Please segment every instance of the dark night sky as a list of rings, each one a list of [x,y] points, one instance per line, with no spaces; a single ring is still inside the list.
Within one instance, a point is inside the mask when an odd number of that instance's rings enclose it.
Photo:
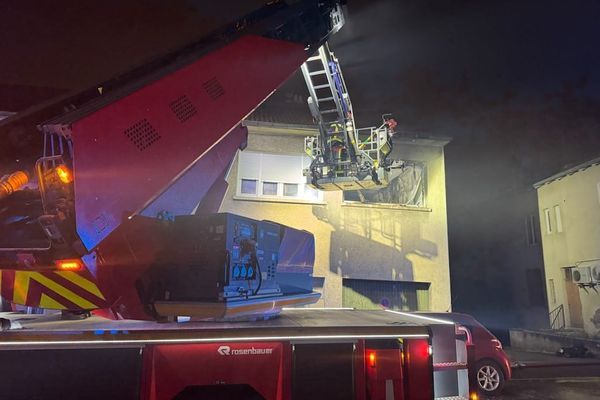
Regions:
[[[423,136],[449,136],[455,139],[446,149],[451,258],[455,307],[474,311],[474,304],[485,304],[491,293],[506,301],[512,291],[497,285],[497,272],[514,267],[505,235],[524,235],[525,214],[537,212],[531,184],[569,165],[600,155],[600,52],[596,49],[600,31],[600,2],[596,1],[356,0],[348,0],[347,24],[330,42],[341,62],[360,126],[377,124],[382,113],[393,112],[403,131]],[[261,1],[244,2],[172,1],[88,1],[61,0],[42,7],[6,0],[0,6],[0,101],[11,85],[30,85],[57,92],[106,78],[128,65],[132,66],[188,41]],[[297,75],[277,92],[269,104],[279,103],[280,107],[302,109],[305,114],[305,87]]]
[[[537,201],[531,184],[571,165],[600,155],[600,57],[596,43],[600,33],[600,3],[589,1],[560,2],[512,1],[350,1],[347,26],[331,41],[333,49],[340,58],[359,122],[373,123],[381,112],[393,112],[403,130],[423,136],[449,136],[455,139],[446,149],[448,209],[453,296],[455,309],[473,312],[493,326],[502,327],[522,324],[529,316],[522,312],[529,307],[526,286],[519,286],[525,279],[525,269],[543,267],[540,247],[526,249],[525,220],[528,214],[537,214]]]

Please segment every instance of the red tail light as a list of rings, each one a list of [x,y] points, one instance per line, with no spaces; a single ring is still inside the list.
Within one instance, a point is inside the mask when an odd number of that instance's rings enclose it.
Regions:
[[[376,367],[376,354],[374,351],[370,351],[367,355],[368,361],[369,366],[373,368]]]
[[[503,349],[502,348],[502,345],[500,341],[497,339],[492,339],[491,341],[495,348],[499,350]]]
[[[432,354],[432,347],[425,341],[419,341],[417,345],[415,346],[416,354],[418,354],[421,358],[426,359]]]

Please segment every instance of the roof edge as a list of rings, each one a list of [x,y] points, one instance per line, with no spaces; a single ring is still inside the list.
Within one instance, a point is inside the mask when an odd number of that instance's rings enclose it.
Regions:
[[[537,182],[532,185],[536,189],[544,185],[563,178],[569,175],[571,175],[581,170],[586,169],[594,165],[600,164],[600,157],[598,157],[593,159],[577,165],[568,169],[562,171],[547,178]]]
[[[306,136],[317,135],[319,132],[317,125],[294,124],[290,124],[260,121],[248,119],[242,122],[243,126],[249,128],[249,132],[255,134],[276,135],[284,133],[290,135]],[[452,139],[448,137],[438,137],[412,136],[404,135],[400,132],[394,136],[394,143],[421,145],[427,145],[439,147],[443,147],[449,143]]]

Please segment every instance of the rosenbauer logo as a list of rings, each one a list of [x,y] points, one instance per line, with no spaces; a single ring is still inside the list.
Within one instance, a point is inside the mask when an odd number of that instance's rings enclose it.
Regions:
[[[253,348],[255,347],[248,348],[236,349],[229,346],[220,346],[217,350],[218,354],[225,356],[251,355],[269,355],[273,353],[273,348]]]

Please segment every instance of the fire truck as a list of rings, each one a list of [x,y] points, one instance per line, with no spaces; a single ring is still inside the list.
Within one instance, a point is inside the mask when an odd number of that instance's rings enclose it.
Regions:
[[[308,183],[321,190],[344,190],[385,185],[388,170],[396,166],[388,158],[394,121],[385,118],[382,126],[359,134],[354,125],[351,106],[337,62],[326,47],[326,39],[343,25],[343,12],[337,0],[274,1],[207,37],[115,81],[105,82],[62,102],[63,112],[37,123],[44,141],[41,154],[32,165],[9,171],[10,161],[0,165],[0,295],[7,303],[62,312],[31,321],[10,315],[3,319],[0,376],[12,378],[0,390],[10,398],[75,398],[132,398],[157,399],[242,398],[288,399],[321,398],[418,399],[468,396],[465,342],[454,324],[400,313],[347,310],[281,310],[315,302],[320,295],[311,288],[315,246],[313,234],[269,221],[260,221],[217,211],[227,187],[225,177],[237,152],[244,149],[248,132],[241,122],[301,65],[311,94],[309,106],[320,128],[320,137],[306,139],[306,150],[314,161],[306,172]],[[43,321],[55,315],[88,317],[85,321]],[[23,376],[35,376],[39,384],[28,384]],[[325,76],[327,83],[316,83],[317,76]],[[176,324],[182,317],[196,322]]]
[[[414,399],[469,399],[466,339],[452,322],[396,311],[363,311],[348,309],[297,308],[283,310],[279,317],[267,320],[238,322],[164,323],[124,320],[112,321],[96,316],[77,321],[65,321],[51,315],[12,315],[14,329],[1,334],[0,349],[0,398],[13,399],[205,399]]]

